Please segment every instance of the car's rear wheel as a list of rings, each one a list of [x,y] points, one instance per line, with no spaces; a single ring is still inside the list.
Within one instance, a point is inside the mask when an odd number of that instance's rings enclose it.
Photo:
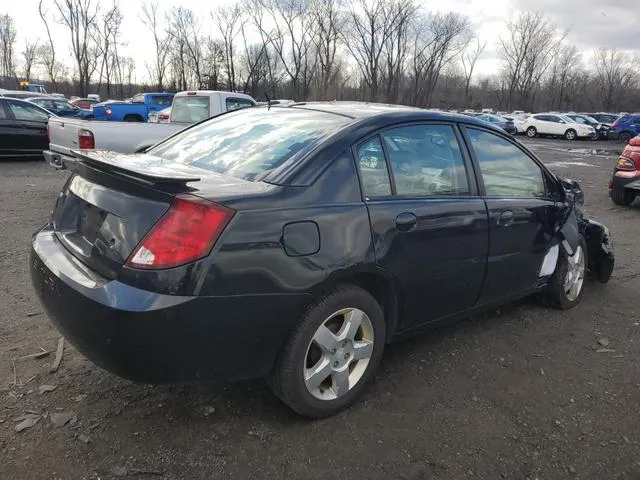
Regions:
[[[572,129],[569,129],[565,132],[564,137],[567,140],[575,140],[577,137],[577,133],[576,131]]]
[[[530,138],[535,138],[537,134],[537,129],[534,127],[529,127],[526,131],[526,135]]]
[[[631,204],[634,200],[636,196],[634,192],[624,188],[619,188],[613,187],[610,193],[611,198],[614,203],[621,206],[627,206]]]
[[[299,414],[311,418],[323,418],[334,414],[354,403],[360,395],[378,367],[384,347],[386,334],[383,311],[377,301],[366,291],[356,286],[344,285],[336,288],[312,304],[305,313],[300,324],[291,334],[282,348],[268,382],[274,393],[286,404]]]
[[[588,262],[586,240],[581,236],[579,236],[579,241],[577,246],[573,255],[569,256],[564,247],[560,246],[556,268],[548,283],[546,292],[543,294],[543,298],[549,306],[558,309],[568,309],[573,307],[578,304],[581,299]]]

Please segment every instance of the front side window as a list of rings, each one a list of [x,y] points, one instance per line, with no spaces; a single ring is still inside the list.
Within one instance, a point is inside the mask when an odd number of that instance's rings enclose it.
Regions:
[[[254,103],[247,99],[229,97],[226,100],[226,107],[228,111],[232,111],[238,109],[250,107],[254,105]]]
[[[357,162],[362,184],[363,193],[367,197],[378,197],[391,195],[391,190],[390,181],[382,145],[378,136],[376,136],[359,145],[357,149]]]
[[[13,114],[17,120],[38,121],[47,121],[48,115],[42,110],[34,105],[30,105],[26,103],[9,101],[9,106]]]
[[[515,145],[500,136],[485,131],[472,128],[466,128],[477,160],[479,164],[486,194],[490,196],[507,197],[544,197],[546,194],[544,178],[541,168],[527,155]]]
[[[451,125],[411,125],[392,129],[384,132],[383,137],[388,154],[388,158],[394,177],[397,195],[412,196],[453,195],[462,195],[470,193],[463,159],[455,132]]]
[[[159,162],[179,163],[250,181],[256,181],[297,154],[303,154],[309,151],[324,139],[350,120],[335,114],[280,108],[260,108],[229,113],[202,123],[175,135],[148,151],[153,156],[157,157]],[[191,97],[176,97],[176,99],[188,99]]]

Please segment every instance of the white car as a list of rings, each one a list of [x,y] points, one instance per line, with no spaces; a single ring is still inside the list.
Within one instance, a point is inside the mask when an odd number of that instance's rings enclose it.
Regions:
[[[581,124],[564,115],[558,114],[549,114],[543,113],[530,116],[523,124],[522,127],[528,137],[533,138],[539,135],[561,136],[568,140],[574,140],[578,138],[596,138],[596,133],[594,128],[590,126]]]

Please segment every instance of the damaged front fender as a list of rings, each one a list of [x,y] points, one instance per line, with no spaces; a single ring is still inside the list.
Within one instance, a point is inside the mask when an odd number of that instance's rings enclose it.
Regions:
[[[589,269],[596,279],[602,283],[607,283],[611,276],[615,264],[613,246],[608,228],[604,225],[596,221],[587,219],[581,221],[580,230],[586,241],[588,250],[588,263]]]

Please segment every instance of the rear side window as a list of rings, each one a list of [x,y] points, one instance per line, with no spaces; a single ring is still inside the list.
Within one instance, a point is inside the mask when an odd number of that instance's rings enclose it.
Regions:
[[[250,107],[254,105],[254,103],[247,99],[237,98],[232,98],[230,97],[226,99],[226,107],[227,111],[231,111],[239,109],[244,108]]]
[[[376,136],[359,145],[357,149],[357,161],[361,179],[363,192],[366,197],[379,197],[388,196],[392,194],[388,170],[380,137]]]
[[[168,106],[172,104],[173,96],[153,96],[152,99],[152,104],[155,105],[164,105]]]
[[[34,105],[30,105],[26,103],[23,103],[15,101],[9,101],[9,107],[17,120],[40,121],[45,121],[48,119],[48,115],[42,110]]]
[[[452,126],[448,125],[413,125],[386,130],[382,135],[386,147],[395,183],[397,195],[408,196],[456,195],[464,195],[469,193],[469,189],[464,162],[456,135]]]
[[[490,196],[505,197],[544,197],[546,193],[544,178],[542,171],[535,161],[516,146],[500,136],[484,131],[471,128],[466,128],[477,160],[479,164],[486,194]]]
[[[266,174],[297,154],[305,154],[329,135],[335,132],[350,119],[337,115],[323,112],[272,107],[271,109],[262,108],[242,110],[223,115],[184,131],[168,139],[150,150],[149,153],[163,159],[251,181],[258,180]],[[176,97],[176,100],[191,100],[195,97]]]
[[[196,123],[204,120],[210,117],[209,102],[209,97],[205,96],[182,96],[174,98],[172,106],[171,121],[181,123]]]

